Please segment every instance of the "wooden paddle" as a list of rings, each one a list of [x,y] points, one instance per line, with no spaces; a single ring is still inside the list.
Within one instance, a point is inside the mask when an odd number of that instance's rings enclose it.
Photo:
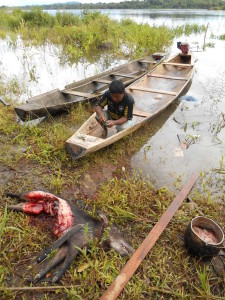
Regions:
[[[108,289],[104,293],[99,300],[113,300],[117,298],[127,283],[139,266],[145,257],[151,249],[155,244],[157,240],[164,230],[182,203],[189,193],[199,177],[199,173],[194,173],[189,180],[175,198],[169,207],[161,217],[160,219],[152,229],[148,235],[142,243],[134,253],[128,261],[124,267]]]

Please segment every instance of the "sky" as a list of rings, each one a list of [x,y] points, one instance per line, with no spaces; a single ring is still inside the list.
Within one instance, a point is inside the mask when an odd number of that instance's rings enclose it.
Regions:
[[[16,6],[33,5],[40,5],[45,4],[60,3],[73,2],[73,0],[0,0],[0,6],[4,5],[7,6]],[[103,2],[108,3],[113,2],[130,1],[128,0],[89,0],[74,0],[74,2],[89,3],[94,3]]]

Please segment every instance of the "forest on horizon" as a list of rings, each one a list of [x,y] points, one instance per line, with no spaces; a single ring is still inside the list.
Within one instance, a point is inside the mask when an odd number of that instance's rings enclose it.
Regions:
[[[83,4],[79,2],[58,3],[47,5],[41,5],[41,8],[45,10],[52,9],[144,9],[148,8],[161,9],[197,9],[220,10],[225,10],[225,0],[150,0],[138,1],[140,0],[132,1],[123,1],[119,3],[101,3],[100,1],[96,4]],[[29,8],[34,6],[30,5],[28,6],[24,6],[25,9]],[[2,6],[3,9],[6,6]]]

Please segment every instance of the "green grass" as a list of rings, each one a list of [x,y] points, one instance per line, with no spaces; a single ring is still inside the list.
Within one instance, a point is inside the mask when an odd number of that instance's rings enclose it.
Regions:
[[[196,217],[196,212],[189,203],[184,202],[156,244],[144,260],[121,294],[121,299],[163,299],[169,297],[173,299],[222,299],[224,290],[218,291],[218,286],[223,285],[223,278],[215,276],[210,265],[206,267],[202,261],[189,255],[184,247],[183,236],[185,229],[191,218]],[[124,233],[130,240],[134,248],[137,248],[172,201],[173,197],[165,188],[156,191],[147,178],[141,178],[140,175],[123,172],[123,176],[114,178],[107,183],[101,185],[93,200],[87,199],[89,204],[105,212],[110,218]],[[35,255],[55,239],[47,228],[46,221],[39,218],[27,216],[20,213],[8,212],[7,217],[3,207],[0,212],[5,224],[4,236],[1,250],[0,263],[1,282],[2,286],[8,286],[8,278],[10,278],[10,286],[27,285],[24,279],[37,271],[34,262]],[[106,252],[99,248],[97,243],[93,242],[90,249],[83,250],[81,255],[75,260],[71,268],[66,273],[62,280],[64,286],[72,285],[73,289],[59,290],[56,294],[61,297],[70,297],[74,299],[98,299],[114,279],[126,262],[127,258],[122,258],[112,251]],[[196,190],[192,194],[192,198],[204,215],[215,220],[221,225],[224,221],[224,215],[221,209],[223,205],[212,203],[205,205],[206,199],[197,195]],[[8,291],[3,294],[5,299],[14,299],[18,293],[14,292],[7,295]],[[14,200],[6,199],[3,190],[0,195],[1,201],[10,203]],[[47,299],[54,299],[54,294],[46,293]],[[11,230],[10,226],[16,226],[17,230]],[[37,286],[44,286],[40,282]],[[222,298],[214,298],[215,295]]]
[[[220,41],[221,40],[225,40],[225,34],[223,34],[219,36]]]
[[[4,167],[5,173],[13,174],[0,188],[1,251],[0,260],[0,279],[2,287],[15,286],[29,286],[25,278],[36,273],[35,257],[38,253],[55,239],[50,231],[48,221],[38,217],[34,217],[10,211],[6,212],[5,203],[9,204],[15,201],[5,197],[6,192],[20,192],[38,189],[49,191],[71,200],[81,198],[93,207],[92,214],[97,209],[104,211],[109,217],[110,221],[115,223],[130,240],[134,248],[137,248],[172,201],[173,196],[165,186],[156,190],[147,177],[143,179],[141,172],[133,174],[129,172],[129,157],[145,144],[149,137],[149,130],[154,131],[154,123],[147,124],[138,134],[134,134],[107,148],[73,162],[65,149],[65,141],[71,134],[94,110],[91,106],[78,105],[79,115],[74,107],[69,114],[54,119],[50,118],[36,126],[21,126],[15,122],[15,112],[10,107],[2,107],[0,122],[0,168]],[[185,229],[190,220],[201,212],[207,217],[214,219],[222,227],[224,223],[224,202],[216,203],[210,193],[211,180],[202,173],[198,187],[193,192],[191,196],[197,206],[184,202],[156,244],[127,285],[121,295],[121,299],[189,299],[214,299],[213,295],[223,297],[223,279],[215,275],[210,266],[206,268],[203,262],[190,256],[184,247],[183,237]],[[98,299],[110,284],[125,264],[127,259],[119,257],[114,251],[104,252],[95,241],[89,250],[84,250],[66,273],[62,280],[64,286],[73,285],[72,289],[60,289],[57,294],[45,292],[47,299],[64,298],[68,296],[73,299]],[[113,179],[107,182],[97,182],[97,189],[91,199],[81,192],[84,175],[93,173],[97,178],[104,168],[110,169],[113,165]],[[0,291],[4,299],[15,299],[20,292]],[[26,152],[21,153],[17,150],[22,146],[26,148]],[[220,162],[220,170],[224,168],[223,156]],[[10,153],[10,149],[14,149],[14,153]],[[23,291],[25,296],[30,294]],[[44,286],[41,282],[38,286]]]

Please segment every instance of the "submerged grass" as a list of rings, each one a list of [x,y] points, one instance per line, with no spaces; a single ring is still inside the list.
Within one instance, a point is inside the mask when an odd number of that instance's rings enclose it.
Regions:
[[[61,45],[64,53],[70,61],[76,61],[81,58],[88,57],[101,49],[107,49],[118,56],[122,56],[129,55],[129,57],[136,57],[158,51],[165,51],[166,48],[171,45],[174,38],[183,34],[189,35],[192,33],[198,33],[204,31],[206,27],[195,24],[187,24],[170,29],[165,26],[150,26],[147,24],[138,24],[129,19],[124,19],[120,22],[110,19],[109,16],[101,14],[100,12],[92,12],[84,11],[81,15],[77,16],[67,13],[57,13],[55,17],[39,9],[36,8],[29,11],[24,11],[17,9],[10,12],[4,10],[0,10],[0,34],[3,39],[7,34],[14,40],[15,33],[20,35],[23,40],[34,45],[40,45],[48,42],[57,45]]]

